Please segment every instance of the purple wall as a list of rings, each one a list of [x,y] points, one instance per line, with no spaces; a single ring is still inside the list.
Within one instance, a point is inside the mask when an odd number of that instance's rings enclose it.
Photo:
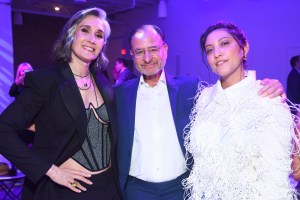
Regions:
[[[11,9],[9,5],[0,2],[0,22],[1,26],[0,37],[0,115],[4,109],[10,104],[13,99],[8,94],[11,83],[14,78],[13,75],[13,61],[12,32],[12,27],[10,22],[11,16]]]
[[[174,0],[167,0],[168,18],[158,18],[158,5],[131,10],[114,16],[110,16],[112,28],[112,35],[108,43],[108,56],[111,61],[108,69],[111,70],[115,59],[121,56],[120,53],[121,48],[127,48],[127,58],[132,58],[129,54],[128,35],[132,29],[141,24],[156,24],[163,28],[166,34],[166,39],[169,46],[169,52],[166,70],[173,74],[196,74],[206,81],[214,83],[217,77],[208,71],[202,62],[200,53],[199,42],[200,34],[204,31],[207,26],[220,20],[231,21],[240,26],[244,31],[250,43],[249,62],[249,69],[253,69],[257,70],[258,78],[269,77],[279,79],[285,86],[287,74],[290,70],[289,61],[290,57],[296,54],[300,54],[300,23],[299,25],[300,14],[299,10],[300,6],[300,0],[279,0],[277,1],[269,0]],[[51,62],[51,50],[54,42],[57,37],[60,30],[66,21],[66,19],[33,15],[23,14],[23,26],[13,26],[14,44],[14,60],[15,66],[19,63],[25,61],[32,63],[34,67],[40,67],[49,66]]]
[[[23,21],[23,25],[13,25],[13,35],[14,57],[14,63],[15,71],[20,62],[28,62],[35,68],[41,68],[51,66],[52,62],[51,55],[53,45],[65,23],[66,23],[67,19],[57,17],[41,16],[43,15],[26,14],[22,14]]]
[[[110,43],[110,51],[119,51],[120,47],[124,45],[124,41],[121,37],[128,34],[128,29],[144,23],[153,23],[159,25],[164,29],[169,47],[169,54],[166,70],[174,74],[194,74],[199,75],[202,79],[211,83],[215,82],[217,77],[208,72],[201,59],[199,43],[199,38],[202,32],[211,24],[219,20],[232,21],[243,29],[250,43],[249,62],[249,69],[253,69],[257,70],[258,78],[269,77],[278,79],[285,85],[287,75],[291,68],[289,65],[289,58],[295,54],[300,54],[300,11],[300,0],[280,0],[276,1],[270,0],[190,0],[167,0],[168,18],[157,18],[157,6],[141,9],[137,9],[118,15],[113,19],[119,23],[113,24],[113,34]],[[109,54],[112,58],[115,53]]]

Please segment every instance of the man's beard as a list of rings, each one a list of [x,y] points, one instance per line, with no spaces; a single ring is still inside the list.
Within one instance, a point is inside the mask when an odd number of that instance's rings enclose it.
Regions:
[[[150,70],[145,70],[140,66],[142,65],[137,65],[136,62],[134,62],[135,66],[135,67],[137,70],[138,71],[143,75],[149,76],[154,75],[156,74],[164,68],[165,64],[165,62],[161,62],[161,64],[156,67],[154,71],[153,70],[149,71]]]

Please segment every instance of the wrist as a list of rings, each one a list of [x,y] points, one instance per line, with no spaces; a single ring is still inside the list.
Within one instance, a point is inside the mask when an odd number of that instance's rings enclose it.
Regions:
[[[54,176],[55,172],[55,167],[57,166],[53,165],[52,165],[48,171],[47,170],[46,175],[50,178],[52,178]]]

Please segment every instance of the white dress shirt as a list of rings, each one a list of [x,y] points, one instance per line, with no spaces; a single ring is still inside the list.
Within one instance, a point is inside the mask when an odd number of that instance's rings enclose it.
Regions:
[[[186,170],[185,160],[179,143],[173,118],[169,98],[164,70],[163,71],[157,85],[155,87],[151,87],[144,81],[143,76],[141,76],[137,94],[135,120],[135,126],[133,146],[130,170],[130,175],[149,182],[162,182],[172,180],[184,173]]]

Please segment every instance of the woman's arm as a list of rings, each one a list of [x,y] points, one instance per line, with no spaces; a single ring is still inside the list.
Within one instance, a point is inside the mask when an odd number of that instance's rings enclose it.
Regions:
[[[42,108],[44,104],[44,98],[42,90],[40,86],[42,85],[39,80],[38,73],[36,76],[28,75],[26,77],[26,83],[22,92],[15,101],[8,106],[2,113],[0,116],[0,153],[10,161],[16,165],[20,170],[24,172],[31,181],[36,182],[42,178],[50,168],[52,164],[48,162],[32,149],[27,147],[27,145],[18,137],[17,132],[24,129],[26,125],[32,122],[32,121]]]

